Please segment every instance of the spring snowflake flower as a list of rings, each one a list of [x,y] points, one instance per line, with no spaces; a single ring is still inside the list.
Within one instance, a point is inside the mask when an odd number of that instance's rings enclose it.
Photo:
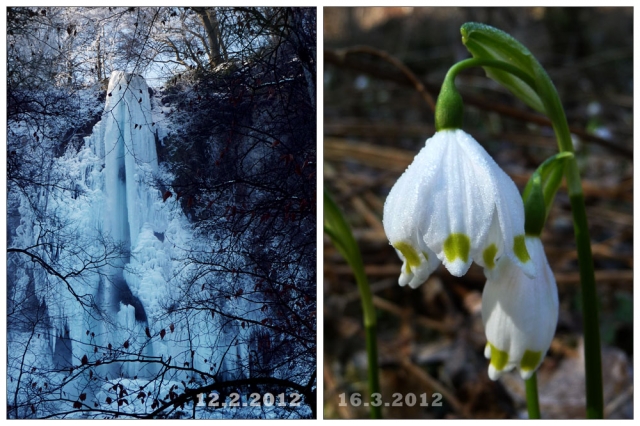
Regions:
[[[490,271],[496,266],[496,262],[505,255],[529,276],[536,274],[525,244],[524,229],[524,207],[518,190],[513,182],[488,154],[470,135],[459,129],[440,130],[429,140],[391,190],[384,206],[383,225],[390,242],[403,262],[399,283],[415,288],[422,284],[441,262],[455,276],[465,275],[473,260]]]
[[[523,380],[530,378],[540,364],[550,346],[557,325],[559,304],[556,283],[539,238],[526,236],[525,243],[537,270],[536,278],[527,277],[508,257],[501,258],[493,270],[485,270],[487,279],[482,298],[482,316],[488,342],[485,349],[485,356],[490,359],[489,376],[492,380],[496,380],[506,371],[518,367]]]

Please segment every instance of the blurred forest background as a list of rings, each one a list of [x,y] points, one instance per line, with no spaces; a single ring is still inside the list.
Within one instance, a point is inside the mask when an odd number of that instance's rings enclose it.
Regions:
[[[417,290],[397,286],[401,263],[385,236],[381,222],[383,202],[393,184],[434,131],[434,115],[427,98],[436,98],[445,73],[452,64],[470,56],[461,42],[460,25],[473,20],[503,29],[527,46],[549,73],[560,94],[573,132],[582,175],[599,293],[606,417],[633,419],[633,8],[324,8],[324,184],[346,215],[361,249],[377,308],[379,358],[383,401],[391,401],[394,393],[421,395],[439,392],[444,396],[442,407],[387,407],[382,411],[386,418],[526,418],[523,380],[514,372],[493,383],[488,377],[483,351],[485,341],[480,311],[484,274],[475,263],[463,278],[453,278],[442,266]],[[560,189],[542,237],[559,288],[560,313],[556,336],[538,375],[542,418],[583,418],[585,414],[581,308],[578,269],[569,201],[565,191]],[[456,82],[466,103],[464,129],[480,142],[522,190],[533,170],[557,150],[552,130],[542,118],[476,69],[460,74]],[[350,268],[325,236],[324,247],[324,418],[368,418],[368,407],[339,406],[340,395],[367,394],[365,345],[359,294]],[[408,76],[409,69],[425,87],[422,94]]]

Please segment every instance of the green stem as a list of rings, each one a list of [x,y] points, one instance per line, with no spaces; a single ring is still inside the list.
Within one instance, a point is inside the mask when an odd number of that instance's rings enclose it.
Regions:
[[[366,345],[368,361],[368,376],[370,395],[378,394],[380,393],[380,389],[378,373],[377,352],[376,335],[376,326],[365,326],[366,340]],[[381,406],[377,406],[371,405],[370,416],[373,419],[382,419],[382,410]]]
[[[601,353],[597,299],[597,295],[589,233],[583,193],[569,195],[574,219],[574,227],[579,263],[583,311],[584,347],[586,382],[586,398],[587,418],[603,418],[603,403]]]
[[[369,284],[365,274],[363,268],[353,268],[361,299],[362,306],[366,340],[366,347],[368,363],[369,396],[380,392],[379,380],[378,373],[377,338],[376,331],[377,323],[375,310]],[[374,419],[382,418],[381,407],[371,405],[370,417]]]
[[[600,337],[597,295],[592,253],[585,205],[580,176],[575,156],[566,159],[565,173],[572,212],[581,283],[581,292],[583,312],[584,348],[586,384],[586,400],[587,418],[603,418],[604,412]],[[548,79],[547,98],[550,102],[546,105],[548,114],[552,121],[560,152],[573,152],[573,145],[565,113],[553,84]]]
[[[472,58],[463,60],[455,64],[450,68],[445,77],[445,80],[453,78],[460,72],[466,69],[474,67],[487,67],[499,69],[510,73],[516,76],[535,90],[536,90],[536,83],[534,78],[519,68],[509,63],[499,60],[484,58]]]
[[[535,372],[529,379],[525,381],[526,395],[527,407],[530,420],[531,419],[540,419],[541,417],[538,398],[537,379],[537,373]]]
[[[441,131],[447,129],[457,129],[462,127],[463,109],[463,102],[455,86],[455,77],[462,71],[472,67],[490,67],[511,73],[522,80],[529,85],[535,90],[535,80],[529,75],[509,63],[498,60],[481,58],[471,58],[457,63],[452,66],[447,73],[443,82],[440,93],[437,100],[435,112],[435,126],[437,131]]]
[[[586,404],[587,418],[604,418],[604,412],[600,336],[596,284],[586,210],[580,176],[576,158],[573,156],[566,159],[565,174],[572,212],[580,275],[583,313],[584,347],[586,386]],[[538,87],[534,87],[545,104],[546,113],[552,121],[560,152],[574,153],[573,145],[566,116],[559,97],[555,87],[546,73],[541,69],[537,75]]]

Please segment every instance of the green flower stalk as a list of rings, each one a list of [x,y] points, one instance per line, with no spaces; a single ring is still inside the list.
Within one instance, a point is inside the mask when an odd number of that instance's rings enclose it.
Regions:
[[[531,419],[540,419],[541,417],[538,398],[537,379],[535,372],[529,379],[525,381],[525,387],[527,406],[529,417]]]
[[[573,147],[565,113],[554,85],[546,72],[532,54],[520,43],[508,34],[489,26],[476,23],[467,23],[462,26],[461,30],[463,42],[475,59],[498,61],[518,69],[518,72],[509,72],[506,67],[484,66],[488,76],[506,87],[514,94],[532,108],[547,115],[551,120],[558,143],[560,152],[573,153]],[[601,356],[596,286],[590,240],[583,193],[577,164],[574,156],[566,159],[564,172],[571,204],[581,280],[582,303],[585,314],[583,318],[585,341],[584,350],[585,358],[587,418],[603,418],[603,406]]]

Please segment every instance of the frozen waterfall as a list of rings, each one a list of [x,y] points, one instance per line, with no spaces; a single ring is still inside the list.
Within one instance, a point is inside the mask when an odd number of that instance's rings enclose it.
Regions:
[[[196,292],[201,300],[210,296],[203,283],[191,278],[189,263],[184,261],[186,250],[216,249],[215,242],[196,239],[176,197],[164,199],[156,181],[170,181],[171,177],[158,166],[155,132],[162,124],[154,123],[149,89],[143,77],[116,71],[111,74],[102,117],[78,151],[70,150],[56,161],[56,173],[67,179],[62,187],[37,193],[38,207],[51,222],[41,224],[27,196],[20,201],[20,224],[15,231],[18,247],[43,247],[41,255],[50,257],[57,267],[69,271],[83,271],[63,282],[43,269],[24,264],[16,269],[13,286],[23,294],[33,294],[32,306],[46,306],[46,319],[41,321],[35,337],[24,330],[12,330],[12,341],[29,348],[24,363],[35,366],[33,379],[27,374],[22,380],[34,380],[40,370],[53,372],[46,379],[60,386],[70,401],[85,393],[90,400],[104,402],[116,383],[128,380],[131,386],[169,387],[191,380],[206,380],[181,367],[187,366],[207,373],[219,380],[249,377],[249,341],[257,348],[259,339],[268,339],[268,334],[250,329],[249,321],[259,325],[263,320],[264,304],[257,298],[228,297],[215,303],[242,321],[223,317],[207,309],[173,310],[184,292]],[[9,375],[19,377],[21,365],[9,365]],[[233,276],[226,274],[219,285],[228,285]],[[166,379],[164,372],[173,368],[171,379]],[[153,402],[135,400],[135,404],[149,404]]]
[[[149,90],[143,77],[116,71],[111,75],[108,87],[105,107],[102,119],[95,127],[92,135],[86,139],[86,143],[97,157],[103,159],[102,184],[104,195],[104,212],[98,227],[116,243],[121,246],[124,254],[120,259],[107,267],[97,289],[97,298],[102,304],[99,309],[111,316],[116,330],[131,330],[133,337],[129,344],[135,348],[136,343],[145,344],[145,328],[149,327],[147,317],[158,311],[157,295],[165,289],[170,272],[167,252],[155,235],[163,235],[167,230],[167,210],[162,204],[161,194],[153,185],[154,175],[158,169],[155,141],[155,124],[152,120]],[[141,367],[133,363],[123,363],[121,373],[131,376],[145,374],[137,370]],[[144,346],[144,355],[153,356],[156,352],[153,341]],[[141,264],[141,256],[149,260]]]

